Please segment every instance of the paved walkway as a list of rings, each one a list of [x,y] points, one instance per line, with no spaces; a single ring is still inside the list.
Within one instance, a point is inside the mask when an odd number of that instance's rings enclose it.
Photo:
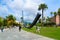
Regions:
[[[4,30],[4,32],[0,32],[0,40],[54,40],[46,37],[40,36],[39,35],[28,32],[22,30],[20,33],[18,30],[18,28],[13,28],[9,30],[9,29]]]

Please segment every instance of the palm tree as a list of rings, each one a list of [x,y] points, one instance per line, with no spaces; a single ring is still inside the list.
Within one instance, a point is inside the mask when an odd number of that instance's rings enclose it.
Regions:
[[[52,15],[56,16],[58,14],[56,12],[52,12],[50,13],[52,17]]]
[[[58,15],[60,15],[60,7],[58,10]]]
[[[54,12],[50,12],[52,18],[53,13]]]
[[[42,10],[42,21],[41,22],[43,27],[43,17],[44,15],[43,14],[44,10],[48,8],[46,4],[40,4],[38,8],[38,10]]]
[[[57,14],[55,11],[54,14],[55,18]]]
[[[57,13],[55,11],[54,13],[55,21],[56,23],[56,17]]]

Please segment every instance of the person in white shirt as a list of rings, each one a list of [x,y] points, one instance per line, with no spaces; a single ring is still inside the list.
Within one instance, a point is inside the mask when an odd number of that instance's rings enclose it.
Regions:
[[[41,27],[37,27],[36,33],[37,32],[41,33],[40,32]]]

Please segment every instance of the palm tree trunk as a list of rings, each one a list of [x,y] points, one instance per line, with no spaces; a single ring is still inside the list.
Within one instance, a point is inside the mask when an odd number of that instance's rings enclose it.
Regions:
[[[44,17],[43,12],[43,8],[42,11],[42,18],[41,23],[43,28],[43,15]]]

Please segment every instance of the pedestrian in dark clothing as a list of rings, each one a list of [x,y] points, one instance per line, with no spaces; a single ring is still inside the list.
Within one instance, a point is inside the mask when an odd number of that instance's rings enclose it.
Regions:
[[[2,27],[1,32],[3,32],[3,28]]]
[[[21,25],[19,25],[19,31],[21,31]]]
[[[2,25],[1,28],[1,32],[3,32],[4,27]]]

